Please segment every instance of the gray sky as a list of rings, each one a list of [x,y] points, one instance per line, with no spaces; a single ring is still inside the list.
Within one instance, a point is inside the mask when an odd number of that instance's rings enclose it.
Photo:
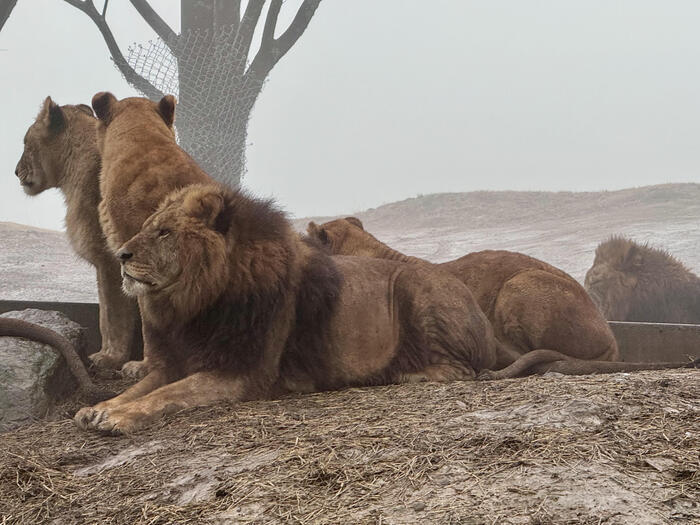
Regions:
[[[601,190],[668,182],[698,182],[700,162],[700,1],[598,0],[500,1],[443,0],[323,0],[307,32],[274,69],[254,111],[250,127],[246,187],[258,195],[274,196],[285,209],[296,216],[348,213],[423,193],[493,189],[542,190]],[[62,229],[64,212],[61,197],[55,190],[34,198],[25,197],[14,175],[24,132],[47,94],[60,103],[88,103],[95,92],[109,89],[120,98],[134,93],[111,64],[105,44],[89,18],[60,0],[21,0],[0,35],[0,101],[0,220]],[[111,2],[108,17],[122,49],[155,37],[127,1]],[[177,3],[161,0],[151,3],[176,30],[180,26]],[[285,2],[287,21],[299,1]]]

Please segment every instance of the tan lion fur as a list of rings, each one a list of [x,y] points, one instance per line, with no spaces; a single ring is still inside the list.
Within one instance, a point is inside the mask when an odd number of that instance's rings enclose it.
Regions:
[[[382,258],[438,268],[454,275],[470,288],[481,308],[491,323],[501,346],[497,368],[502,369],[517,362],[516,366],[501,374],[493,373],[489,377],[503,377],[522,372],[527,367],[569,357],[581,360],[614,361],[619,359],[617,344],[609,327],[583,288],[566,273],[546,263],[520,253],[490,250],[472,253],[453,261],[435,265],[418,258],[407,256],[389,247],[364,230],[362,223],[355,217],[327,222],[323,225],[309,224],[308,233],[328,247],[332,254],[356,255]]]
[[[139,232],[143,223],[156,209],[164,197],[171,191],[189,184],[214,182],[176,143],[173,126],[175,117],[175,98],[167,94],[158,104],[145,98],[134,97],[118,100],[110,93],[98,93],[93,97],[92,104],[99,121],[97,129],[97,141],[102,157],[100,184],[102,199],[99,206],[99,218],[109,246],[114,251]],[[124,364],[125,360],[118,364],[126,375],[138,376],[145,373],[146,364],[142,362],[131,362]],[[150,344],[144,332],[144,346]]]
[[[356,257],[330,257],[317,244],[296,234],[287,219],[269,203],[215,185],[191,185],[168,196],[135,236],[120,248],[125,290],[140,297],[145,332],[151,342],[145,348],[151,372],[141,381],[116,398],[78,412],[74,419],[79,426],[104,432],[132,432],[173,411],[223,400],[238,401],[276,397],[286,392],[304,392],[413,381],[473,379],[476,373],[496,364],[496,343],[491,327],[466,286],[450,274],[390,261]]]
[[[140,321],[136,301],[122,292],[119,263],[107,247],[98,216],[100,157],[96,141],[96,121],[89,106],[81,105],[69,105],[59,106],[47,96],[35,121],[26,132],[24,139],[24,151],[17,165],[16,173],[27,195],[36,195],[50,188],[58,188],[63,194],[66,205],[65,225],[68,238],[76,253],[96,268],[100,308],[99,320],[102,343],[102,350],[88,357],[97,365],[105,367],[118,366],[131,357],[138,357],[141,352]]]
[[[641,244],[620,236],[615,236],[597,246],[594,263],[585,276],[585,287],[606,318],[610,320],[626,321],[700,324],[700,279],[679,261],[666,251]]]

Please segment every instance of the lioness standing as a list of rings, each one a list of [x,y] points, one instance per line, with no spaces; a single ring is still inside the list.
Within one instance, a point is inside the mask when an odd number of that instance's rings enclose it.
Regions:
[[[99,367],[117,368],[133,356],[140,354],[140,320],[136,301],[122,292],[119,265],[113,254],[107,247],[98,216],[100,159],[96,138],[96,121],[90,107],[85,105],[69,105],[59,106],[47,97],[35,121],[26,132],[24,139],[24,150],[15,171],[26,194],[35,196],[50,188],[59,188],[64,196],[67,210],[65,220],[67,236],[76,253],[96,268],[99,299],[99,322],[102,341],[101,351],[88,356]]]
[[[175,98],[168,94],[157,103],[141,97],[127,98],[119,101],[110,93],[100,92],[93,97],[92,105],[99,120],[97,128],[97,142],[102,158],[100,185],[102,199],[99,205],[99,217],[109,248],[115,252],[124,243],[139,232],[143,223],[156,209],[164,197],[173,190],[195,183],[210,183],[214,182],[176,142],[173,126],[175,118]],[[125,375],[138,376],[145,372],[146,363],[133,361],[125,364],[122,370]],[[144,332],[144,360],[148,360],[148,334]]]

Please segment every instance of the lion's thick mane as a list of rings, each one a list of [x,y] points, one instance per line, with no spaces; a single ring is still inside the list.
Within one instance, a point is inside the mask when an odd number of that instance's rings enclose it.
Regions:
[[[597,246],[594,263],[587,273],[585,283],[587,290],[607,319],[622,321],[684,323],[700,323],[700,279],[681,262],[666,251],[619,236],[615,236]]]

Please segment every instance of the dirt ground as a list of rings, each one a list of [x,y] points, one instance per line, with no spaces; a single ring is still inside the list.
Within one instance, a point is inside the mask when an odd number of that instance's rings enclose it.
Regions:
[[[38,424],[0,436],[0,515],[4,523],[82,524],[87,523],[356,523],[389,524],[429,523],[452,524],[633,524],[700,523],[700,372],[691,370],[575,377],[549,376],[481,383],[422,384],[350,390],[185,411],[140,434],[128,437],[103,436],[78,430],[69,419]],[[61,408],[68,416],[76,407],[69,403]]]

